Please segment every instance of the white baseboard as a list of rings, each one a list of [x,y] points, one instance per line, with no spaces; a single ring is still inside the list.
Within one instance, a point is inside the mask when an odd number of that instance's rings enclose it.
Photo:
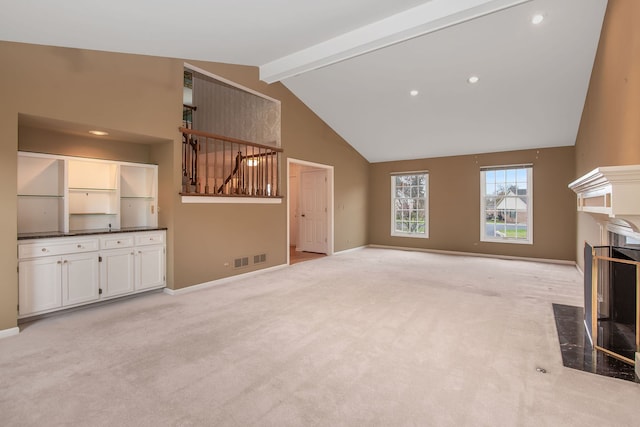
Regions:
[[[332,253],[334,254],[332,255],[338,255],[361,250],[367,247],[367,245],[363,245],[365,246],[361,246],[344,250]]]
[[[18,327],[13,327],[15,328],[3,329],[5,330],[0,330],[0,339],[5,338],[12,336],[18,335],[20,331]]]
[[[174,296],[175,295],[180,295],[205,289],[213,287],[254,276],[273,271],[289,267],[287,264],[282,264],[276,266],[258,270],[224,278],[211,281],[174,290],[167,288],[164,289],[164,293]]]
[[[491,258],[497,259],[526,261],[547,263],[567,265],[573,266],[577,264],[573,261],[539,258],[525,257],[511,256],[490,254],[453,251],[431,249],[404,247],[372,244],[367,246],[371,248],[390,249],[423,252],[432,253],[452,255]]]

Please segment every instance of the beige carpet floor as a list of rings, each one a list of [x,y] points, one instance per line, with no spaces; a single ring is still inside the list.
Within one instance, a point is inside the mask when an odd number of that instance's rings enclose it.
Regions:
[[[387,250],[370,248],[303,263],[204,290],[176,296],[157,293],[40,320],[23,327],[20,335],[0,340],[0,426],[585,426],[640,426],[640,385],[562,367],[551,302],[581,306],[581,275],[571,266]]]

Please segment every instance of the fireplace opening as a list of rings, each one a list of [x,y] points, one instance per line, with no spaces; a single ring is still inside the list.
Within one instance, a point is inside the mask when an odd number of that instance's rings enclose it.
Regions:
[[[638,349],[636,332],[638,315],[637,310],[637,293],[638,263],[640,263],[640,240],[630,235],[616,233],[609,231],[608,238],[610,245],[593,247],[585,246],[585,257],[589,251],[590,262],[595,257],[594,271],[589,270],[585,277],[585,325],[592,341],[595,335],[596,340],[593,344],[632,361]],[[592,323],[589,313],[594,302],[598,309],[591,314],[597,313],[597,323]],[[597,293],[594,301],[592,285],[597,282]],[[597,279],[592,283],[593,273]],[[597,326],[597,331],[592,330]],[[585,267],[591,267],[590,263]]]

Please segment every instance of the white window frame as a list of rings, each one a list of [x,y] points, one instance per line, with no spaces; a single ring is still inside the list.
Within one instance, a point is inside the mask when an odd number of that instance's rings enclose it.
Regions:
[[[523,164],[519,165],[511,165],[483,167],[480,168],[480,241],[485,242],[521,244],[533,245],[533,165],[529,164]],[[486,236],[486,216],[485,209],[486,200],[485,196],[486,188],[486,172],[490,171],[505,170],[510,170],[513,169],[525,169],[527,172],[527,239],[522,239],[503,237]]]
[[[400,172],[391,174],[391,201],[390,205],[391,209],[391,236],[400,237],[423,238],[429,238],[429,175],[428,171],[413,171],[411,172]],[[424,200],[424,208],[425,226],[424,233],[397,231],[395,226],[396,208],[395,209],[397,197],[396,192],[396,176],[416,176],[418,175],[424,175],[425,179],[424,198],[420,197],[410,197],[411,199],[418,200]]]

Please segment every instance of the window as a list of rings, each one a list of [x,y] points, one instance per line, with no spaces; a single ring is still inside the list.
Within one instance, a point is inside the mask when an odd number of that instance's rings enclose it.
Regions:
[[[392,205],[391,236],[397,236],[424,238],[428,237],[428,172],[408,172],[400,174],[392,174],[391,179],[391,197]]]
[[[481,167],[481,241],[516,243],[533,244],[533,218],[532,165],[515,165],[500,167]]]

